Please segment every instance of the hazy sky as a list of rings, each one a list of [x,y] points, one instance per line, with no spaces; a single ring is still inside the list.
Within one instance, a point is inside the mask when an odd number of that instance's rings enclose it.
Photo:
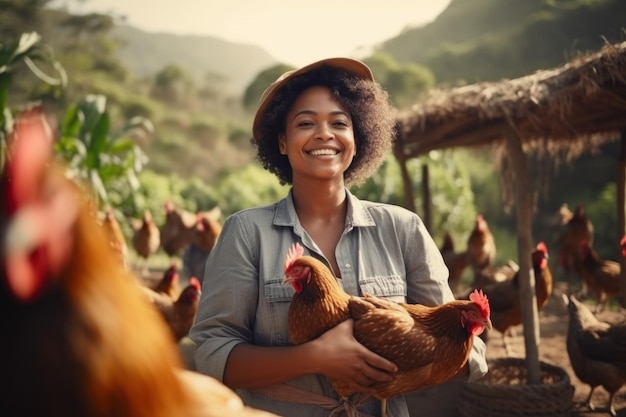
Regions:
[[[261,46],[276,59],[288,64],[299,66],[317,59],[333,56],[344,56],[357,57],[366,55],[370,47],[397,35],[406,27],[418,26],[433,20],[449,4],[451,0],[318,0],[312,1],[284,0],[84,0],[77,6],[76,0],[57,0],[57,4],[72,5],[72,10],[83,13],[94,11],[126,16],[127,22],[131,25],[150,32],[164,32],[178,34],[199,34],[212,35],[225,40]]]

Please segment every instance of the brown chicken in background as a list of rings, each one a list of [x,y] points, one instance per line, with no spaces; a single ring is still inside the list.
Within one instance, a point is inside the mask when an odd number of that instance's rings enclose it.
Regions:
[[[140,225],[134,229],[132,240],[133,247],[138,256],[143,259],[143,273],[145,274],[147,270],[147,261],[151,255],[155,253],[159,249],[160,243],[160,233],[159,229],[155,223],[151,214],[148,210],[145,210]]]
[[[507,338],[513,331],[513,327],[522,324],[522,320],[519,287],[519,272],[512,279],[502,282],[489,284],[481,288],[490,301],[491,313],[491,319],[494,329],[501,333],[502,339],[507,355],[511,356],[513,351],[508,342]],[[553,287],[553,277],[548,262],[549,253],[544,242],[539,242],[536,247],[531,256],[535,280],[535,294],[538,311],[544,307],[552,293]]]
[[[610,299],[621,293],[621,264],[615,261],[604,259],[590,246],[588,242],[584,241],[580,243],[579,252],[579,259],[577,259],[575,268],[578,272],[588,291],[596,297],[596,305],[594,313],[598,313],[602,311]],[[624,253],[626,241],[622,240],[622,253]]]
[[[612,416],[616,416],[616,412],[613,406],[613,400],[617,391],[626,383],[626,324],[611,324],[598,320],[587,306],[578,300],[572,295],[568,296],[562,295],[569,312],[569,322],[567,334],[567,350],[572,367],[578,379],[590,386],[590,392],[583,405],[592,410],[609,412]],[[604,408],[596,408],[592,402],[592,394],[599,385],[609,392],[609,402]]]
[[[127,243],[121,226],[115,217],[113,210],[109,205],[105,210],[104,217],[102,224],[108,239],[111,245],[120,256],[124,265],[126,265],[128,253]]]
[[[160,228],[160,240],[161,246],[166,254],[170,257],[181,255],[182,251],[187,247],[191,240],[195,229],[197,218],[196,214],[175,206],[173,202],[168,201],[164,204],[165,216],[165,220],[163,224]]]
[[[564,203],[560,206],[558,214],[559,219],[558,224],[559,224],[559,228],[565,225],[570,221],[574,214],[570,209],[567,203]]]
[[[459,252],[455,251],[454,243],[450,234],[446,232],[443,243],[440,249],[443,259],[449,271],[449,276],[448,281],[453,293],[457,294],[461,289],[461,282],[463,274],[469,264],[469,260],[466,251]]]
[[[145,286],[142,289],[147,298],[161,315],[167,325],[170,329],[175,341],[178,342],[186,336],[187,336],[195,318],[197,312],[201,291],[201,286],[199,281],[196,277],[192,277],[187,285],[176,298],[162,292],[157,292]]]
[[[200,277],[204,277],[204,270],[206,261],[218,238],[222,228],[221,224],[214,216],[207,212],[198,214],[197,219],[196,226],[190,242],[185,251],[183,257],[183,268],[184,274],[188,277],[193,276]]]
[[[9,155],[0,179],[0,326],[3,330],[3,341],[0,345],[2,361],[0,415],[27,417],[55,416],[74,417],[164,417],[271,416],[271,414],[245,408],[237,395],[212,378],[182,370],[178,352],[157,312],[143,299],[130,272],[123,267],[98,221],[91,199],[82,193],[82,188],[64,177],[62,168],[52,163],[52,137],[39,112],[31,111],[20,116],[8,141]]]
[[[290,249],[285,261],[285,282],[291,284],[295,291],[289,309],[289,327],[290,339],[293,344],[300,344],[315,338],[348,318],[354,319],[354,336],[364,346],[395,363],[398,368],[392,381],[373,385],[377,392],[374,396],[382,401],[383,416],[386,415],[386,398],[443,383],[454,378],[466,363],[473,345],[474,337],[481,334],[485,328],[491,328],[489,303],[482,293],[476,292],[470,295],[469,300],[457,300],[438,306],[430,307],[421,305],[391,302],[371,295],[362,297],[350,296],[342,290],[328,267],[314,257],[303,255],[303,247],[297,244]],[[332,384],[339,395],[345,398],[352,394],[347,385],[341,381],[333,380]]]
[[[489,285],[510,280],[513,279],[519,270],[519,265],[510,259],[507,264],[501,265],[492,265],[480,270],[474,270],[473,285],[476,288],[482,288]]]
[[[495,239],[491,232],[488,224],[483,215],[477,215],[474,228],[468,237],[467,242],[467,254],[470,267],[474,270],[481,270],[493,264],[496,256],[496,250]]]
[[[559,265],[564,272],[569,285],[569,290],[572,291],[573,285],[576,280],[580,280],[581,289],[579,295],[587,295],[587,289],[585,284],[576,268],[577,264],[577,259],[580,254],[580,246],[582,242],[588,242],[589,246],[593,248],[594,231],[594,227],[591,221],[587,217],[582,204],[578,203],[573,213],[567,222],[561,227],[558,239],[558,244],[559,252],[558,261]]]
[[[156,292],[165,294],[174,299],[178,298],[181,292],[180,287],[180,276],[178,270],[177,264],[171,264],[165,271],[162,277],[152,289]]]

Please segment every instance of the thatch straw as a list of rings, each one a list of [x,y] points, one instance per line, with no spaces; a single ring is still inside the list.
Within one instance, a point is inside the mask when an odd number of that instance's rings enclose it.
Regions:
[[[498,146],[502,143],[506,129],[514,128],[522,141],[525,150],[553,157],[574,158],[608,141],[615,140],[619,132],[626,129],[626,42],[616,44],[607,44],[597,53],[582,55],[559,68],[538,71],[533,74],[516,79],[479,83],[451,89],[435,89],[429,92],[425,98],[399,117],[399,137],[397,147],[407,157],[414,157],[435,149],[462,147]]]

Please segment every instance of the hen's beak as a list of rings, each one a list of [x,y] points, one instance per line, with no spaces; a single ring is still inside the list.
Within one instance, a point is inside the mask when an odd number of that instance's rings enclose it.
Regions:
[[[294,278],[293,276],[289,275],[286,274],[283,279],[282,284],[282,285],[286,285],[284,286],[291,284],[293,282]]]
[[[485,320],[484,324],[485,328],[489,330],[492,330],[492,323],[489,317]]]

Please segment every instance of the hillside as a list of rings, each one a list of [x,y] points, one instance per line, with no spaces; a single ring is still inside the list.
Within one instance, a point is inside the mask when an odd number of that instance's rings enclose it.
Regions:
[[[439,81],[448,83],[486,81],[523,76],[538,69],[555,67],[567,61],[580,51],[597,50],[608,40],[612,42],[625,40],[623,29],[626,25],[626,2],[617,0],[453,0],[449,6],[436,20],[425,26],[409,29],[382,44],[380,48],[402,62],[416,62],[427,66],[433,71]]]
[[[152,76],[169,64],[174,64],[189,72],[197,83],[204,80],[207,74],[225,80],[220,86],[227,92],[239,96],[250,81],[262,70],[278,62],[261,47],[231,42],[210,36],[186,36],[163,33],[149,33],[127,25],[118,25],[113,30],[111,36],[121,40],[123,44],[119,51],[119,56],[125,66],[139,77]]]

